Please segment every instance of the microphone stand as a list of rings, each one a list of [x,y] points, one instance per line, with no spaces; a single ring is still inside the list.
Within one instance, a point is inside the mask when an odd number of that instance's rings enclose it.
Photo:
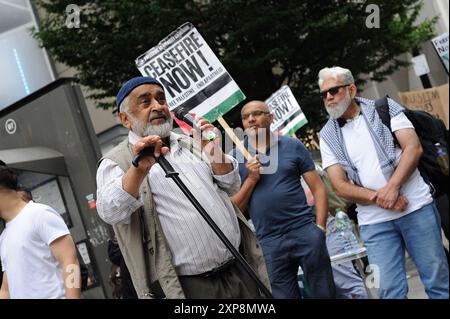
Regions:
[[[232,254],[238,262],[248,274],[255,282],[259,288],[267,298],[272,299],[271,293],[261,280],[260,280],[255,272],[241,254],[235,248],[217,225],[197,200],[179,177],[179,173],[175,171],[171,164],[162,155],[155,159],[159,164],[166,174],[166,178],[171,178],[190,201],[204,219]],[[139,166],[139,161],[146,156],[154,156],[154,147],[149,147],[140,152],[132,162],[135,167]]]

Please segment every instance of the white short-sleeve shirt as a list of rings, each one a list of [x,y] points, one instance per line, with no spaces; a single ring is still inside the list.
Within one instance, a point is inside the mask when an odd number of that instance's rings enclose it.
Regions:
[[[8,222],[0,238],[0,253],[3,271],[7,276],[10,298],[15,299],[58,299],[65,298],[65,293],[62,268],[51,253],[50,244],[55,240],[70,233],[62,217],[49,206],[30,201],[15,218]]]
[[[358,171],[360,180],[363,187],[375,190],[379,189],[386,185],[387,181],[382,172],[380,166],[374,143],[369,131],[364,117],[360,115],[353,120],[348,122],[341,128],[345,144],[348,154]],[[432,202],[432,198],[429,187],[423,180],[418,170],[416,169],[405,184],[401,188],[400,193],[408,198],[409,204],[404,212],[400,213],[380,208],[376,205],[357,205],[358,217],[358,224],[363,225],[374,224],[396,219],[406,215]],[[320,146],[322,161],[322,165],[324,169],[338,163],[337,159],[324,140],[320,138]],[[391,119],[391,128],[393,132],[401,129],[414,128],[412,124],[404,114],[405,113],[401,113]],[[403,151],[397,146],[395,150],[397,162],[399,162]]]

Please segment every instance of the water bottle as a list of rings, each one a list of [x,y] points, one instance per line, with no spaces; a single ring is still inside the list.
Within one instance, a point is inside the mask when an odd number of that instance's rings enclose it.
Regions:
[[[446,148],[441,145],[440,143],[436,143],[435,145],[437,153],[437,160],[443,174],[447,176],[449,175],[449,161],[448,154]]]
[[[344,249],[347,253],[355,251],[358,249],[358,243],[355,235],[352,230],[352,225],[349,218],[347,214],[339,208],[337,207],[335,217],[335,225],[336,229],[340,234],[340,236],[344,243]]]
[[[302,299],[307,299],[312,298],[312,295],[308,287],[307,288],[305,277],[303,271],[301,267],[299,267],[298,273],[297,275],[298,285]]]

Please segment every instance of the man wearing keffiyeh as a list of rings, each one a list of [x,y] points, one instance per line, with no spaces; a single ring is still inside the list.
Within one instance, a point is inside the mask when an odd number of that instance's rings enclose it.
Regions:
[[[361,236],[367,249],[370,264],[377,270],[379,285],[378,293],[380,298],[406,298],[408,290],[405,265],[405,249],[409,253],[416,265],[427,294],[431,298],[448,298],[449,282],[448,264],[443,250],[440,228],[440,217],[430,192],[430,188],[423,180],[417,168],[422,152],[422,147],[412,124],[403,113],[403,107],[391,99],[388,99],[391,126],[399,145],[394,143],[391,131],[382,122],[374,106],[374,101],[356,96],[357,90],[351,71],[340,67],[323,68],[319,73],[320,96],[330,117],[320,133],[320,144],[323,167],[327,172],[333,187],[337,195],[357,204],[358,220]]]

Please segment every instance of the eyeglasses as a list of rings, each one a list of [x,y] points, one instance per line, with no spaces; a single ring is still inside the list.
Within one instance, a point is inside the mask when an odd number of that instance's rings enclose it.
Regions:
[[[344,85],[336,86],[329,89],[328,90],[320,91],[320,95],[323,100],[327,98],[327,94],[329,93],[333,96],[334,96],[339,92],[341,88],[352,85],[350,84],[346,84]]]
[[[264,111],[252,111],[254,112],[245,113],[241,114],[241,119],[243,120],[247,120],[251,114],[254,117],[258,117],[264,114],[266,115],[271,113],[270,112]]]

